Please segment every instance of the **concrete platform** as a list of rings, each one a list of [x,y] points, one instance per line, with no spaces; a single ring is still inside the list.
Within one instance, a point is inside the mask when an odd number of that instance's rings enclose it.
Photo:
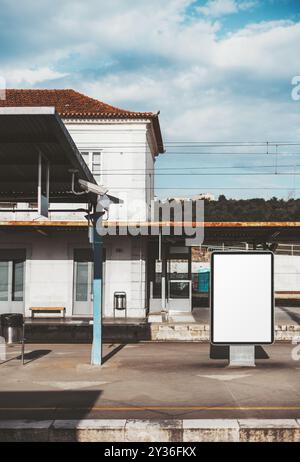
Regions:
[[[182,442],[186,443],[195,442],[300,442],[300,421],[293,419],[280,419],[276,420],[268,419],[217,419],[211,420],[207,419],[148,420],[128,420],[124,419],[104,420],[87,419],[85,420],[72,420],[36,421],[16,420],[0,421],[0,442],[7,442],[133,442]]]
[[[140,343],[123,345],[107,344],[104,350],[105,361],[102,367],[90,366],[90,345],[31,345],[27,347],[25,367],[20,364],[19,348],[10,346],[6,362],[0,365],[1,380],[0,385],[0,419],[4,421],[26,419],[38,421],[101,419],[141,420],[240,419],[300,419],[300,365],[298,347],[290,344],[276,344],[265,348],[264,359],[257,359],[255,368],[227,368],[227,360],[209,360],[209,345],[196,343]]]
[[[124,342],[155,341],[164,342],[173,341],[208,342],[210,338],[209,327],[209,308],[196,308],[192,313],[180,312],[171,312],[167,316],[160,313],[150,314],[148,319],[104,319],[103,328],[104,340],[110,342]],[[37,318],[33,320],[26,319],[26,338],[29,343],[92,343],[92,327],[91,320],[87,318]],[[300,307],[287,307],[283,306],[275,308],[275,337],[277,341],[291,341],[295,335],[300,335]]]

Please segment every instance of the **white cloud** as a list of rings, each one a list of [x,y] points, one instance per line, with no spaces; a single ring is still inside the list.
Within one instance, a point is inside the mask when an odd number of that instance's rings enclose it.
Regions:
[[[198,12],[206,16],[213,17],[220,17],[225,15],[237,13],[240,11],[251,9],[257,5],[257,1],[249,1],[227,0],[208,0],[205,5],[197,8]]]
[[[59,79],[66,77],[69,74],[58,72],[46,67],[41,67],[35,69],[21,68],[5,69],[5,68],[1,70],[2,77],[5,79],[7,87],[33,86],[40,83]]]
[[[215,50],[215,64],[223,69],[240,70],[247,71],[254,78],[258,79],[262,77],[271,81],[278,80],[283,78],[288,79],[298,71],[300,62],[298,51],[294,45],[300,41],[300,23],[292,23],[284,21],[278,21],[270,24],[266,23],[248,26],[227,38],[219,42]]]
[[[279,129],[283,137],[291,138],[300,135],[298,121],[300,105],[290,101],[290,83],[293,75],[299,75],[300,63],[300,24],[289,21],[268,21],[250,24],[224,37],[219,34],[222,24],[214,19],[227,12],[252,8],[256,2],[250,1],[207,1],[204,7],[216,8],[208,15],[186,18],[186,8],[193,5],[193,0],[154,0],[150,2],[115,0],[90,0],[86,3],[76,0],[66,0],[62,3],[56,0],[40,2],[39,7],[34,0],[26,1],[26,9],[22,2],[0,0],[0,5],[5,3],[4,13],[11,10],[19,27],[10,25],[7,18],[0,32],[0,39],[8,47],[13,46],[16,34],[18,49],[2,53],[0,73],[6,77],[9,86],[46,86],[72,87],[109,103],[135,110],[161,110],[161,118],[165,135],[169,137],[199,139],[210,137],[224,139],[229,137],[240,138],[248,134],[254,138],[271,136],[273,126],[275,136]],[[278,87],[287,85],[286,95]],[[16,54],[23,45],[22,54]]]
[[[142,74],[135,74],[126,72],[112,78],[108,76],[90,84],[82,84],[82,91],[93,96],[123,107],[154,111],[161,110],[160,116],[164,134],[166,139],[206,140],[246,140],[298,139],[300,135],[299,119],[300,103],[293,102],[288,91],[284,100],[265,98],[260,93],[250,92],[236,93],[226,81],[222,82],[222,76],[215,75],[210,83],[197,68],[187,71],[183,71],[175,75],[170,72],[146,79]]]

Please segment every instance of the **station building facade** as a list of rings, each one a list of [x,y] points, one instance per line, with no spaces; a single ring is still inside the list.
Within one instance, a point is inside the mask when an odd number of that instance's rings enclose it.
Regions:
[[[248,227],[227,223],[228,227],[205,223],[206,254],[200,258],[191,258],[195,253],[186,243],[184,236],[171,236],[160,239],[156,236],[112,235],[104,236],[103,283],[103,314],[107,319],[114,316],[114,297],[116,292],[126,293],[127,317],[143,319],[149,313],[158,313],[162,310],[191,312],[193,303],[202,305],[202,297],[207,307],[207,293],[198,295],[198,272],[209,269],[208,253],[223,243],[225,250],[229,244],[237,248],[239,241],[245,250],[256,243],[283,239],[284,244],[277,251],[275,257],[275,290],[285,292],[284,296],[293,296],[299,298],[300,270],[299,230],[300,223],[274,224],[266,223]],[[48,217],[38,215],[37,203],[11,203],[0,202],[0,312],[20,312],[30,317],[30,307],[66,307],[66,317],[91,318],[93,305],[92,292],[93,268],[93,253],[89,238],[86,218],[88,205],[83,199],[83,203],[50,203]],[[154,198],[155,159],[164,152],[158,113],[125,111],[71,90],[6,90],[6,100],[0,100],[0,107],[55,107],[69,133],[98,184],[107,186],[111,194],[122,199],[122,204],[112,204],[105,219],[111,224],[125,217],[127,223],[148,222],[151,218],[151,203]],[[16,164],[15,169],[23,168]]]
[[[38,216],[37,203],[0,203],[0,312],[22,312],[30,317],[30,308],[38,306],[64,306],[68,317],[92,317],[92,295],[93,257],[86,224],[87,202],[80,204],[50,203],[48,218]],[[50,106],[55,108],[97,182],[108,187],[111,194],[122,199],[123,203],[110,206],[108,220],[113,221],[122,217],[122,207],[128,219],[135,222],[149,220],[150,203],[154,198],[154,161],[164,150],[158,114],[135,112],[119,109],[71,90],[6,90],[6,99],[0,101],[0,107],[37,107]],[[144,318],[147,312],[147,239],[127,235],[123,236],[108,236],[104,238],[103,287],[103,313],[106,318],[114,315],[114,292],[126,292],[127,317]]]

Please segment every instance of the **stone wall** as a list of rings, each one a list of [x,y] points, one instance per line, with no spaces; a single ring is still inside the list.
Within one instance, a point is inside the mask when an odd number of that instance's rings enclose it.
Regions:
[[[152,323],[150,329],[152,341],[177,341],[200,342],[208,342],[210,339],[210,328],[208,324],[202,324],[190,323],[183,324],[156,323]],[[275,325],[275,341],[292,341],[293,337],[300,336],[300,326],[294,325]]]

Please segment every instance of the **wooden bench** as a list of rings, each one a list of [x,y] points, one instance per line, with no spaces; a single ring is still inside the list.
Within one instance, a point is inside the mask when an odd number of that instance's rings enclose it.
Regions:
[[[62,313],[62,316],[65,317],[65,307],[30,307],[31,313],[31,317],[34,318],[34,314],[37,313]]]

